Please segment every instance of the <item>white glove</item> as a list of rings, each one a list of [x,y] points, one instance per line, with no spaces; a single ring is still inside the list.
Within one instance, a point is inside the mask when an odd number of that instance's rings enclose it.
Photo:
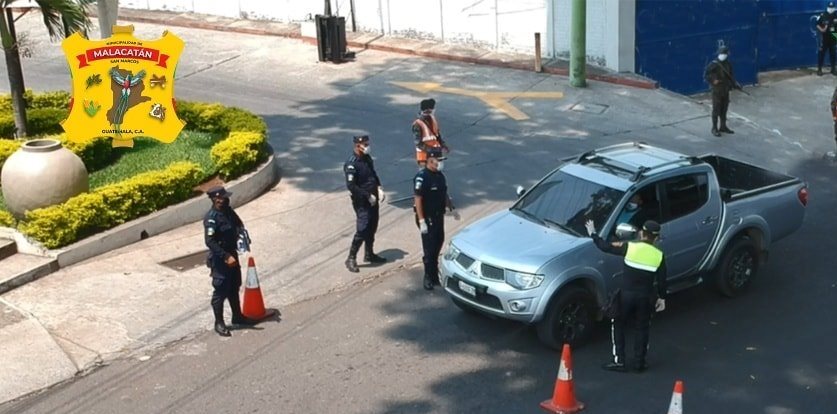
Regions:
[[[423,234],[427,234],[428,232],[428,228],[426,222],[426,220],[421,220],[419,223],[420,232]]]
[[[663,299],[657,299],[655,306],[655,310],[656,312],[660,312],[664,310],[665,308],[665,300]]]
[[[461,217],[458,211],[459,210],[453,209],[451,212],[452,215],[455,220],[459,221]]]
[[[585,224],[585,227],[589,236],[591,236],[596,233],[594,222],[592,220],[588,220]]]
[[[377,199],[374,195],[370,195],[368,201],[369,199],[369,203],[373,206],[376,204],[377,200]]]
[[[382,204],[385,201],[386,197],[382,187],[380,185],[378,188],[378,198]]]

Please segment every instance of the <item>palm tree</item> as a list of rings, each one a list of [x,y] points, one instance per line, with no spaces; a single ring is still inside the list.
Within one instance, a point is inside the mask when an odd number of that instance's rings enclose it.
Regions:
[[[86,31],[91,24],[84,8],[97,0],[31,0],[27,2],[11,0],[0,0],[0,37],[5,56],[14,113],[14,118],[17,138],[27,136],[26,119],[26,108],[24,96],[25,89],[18,42],[14,26],[12,7],[36,7],[40,9],[44,24],[52,40],[57,40],[67,36],[77,31]]]

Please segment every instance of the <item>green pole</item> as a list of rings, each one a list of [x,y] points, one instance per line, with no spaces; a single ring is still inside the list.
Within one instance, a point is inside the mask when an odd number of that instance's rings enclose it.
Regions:
[[[571,41],[570,50],[570,84],[574,87],[586,87],[586,0],[573,0],[572,5]]]

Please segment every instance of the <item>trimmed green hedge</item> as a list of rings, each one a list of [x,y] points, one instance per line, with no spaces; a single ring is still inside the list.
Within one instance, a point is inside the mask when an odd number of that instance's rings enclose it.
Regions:
[[[57,136],[43,137],[59,140],[65,147],[80,157],[89,172],[95,171],[109,165],[113,159],[112,145],[109,139],[105,137],[98,137],[83,143],[78,143],[67,139],[65,134],[61,134]],[[22,145],[23,141],[10,139],[0,139],[0,169],[8,157],[12,155]]]
[[[88,193],[81,194],[72,198],[64,203],[27,212],[24,220],[19,224],[19,231],[39,241],[49,249],[65,246],[85,237],[148,214],[173,204],[186,200],[193,195],[193,188],[199,184],[204,173],[197,164],[189,162],[172,163],[167,169],[143,173],[122,182],[105,186]]]
[[[268,154],[264,135],[256,132],[232,132],[227,138],[214,146],[211,150],[210,154],[214,163],[217,165],[218,172],[223,178],[237,177],[252,170],[254,166],[259,164],[267,158]]]
[[[17,222],[12,214],[6,211],[0,210],[0,227],[8,227],[13,228],[16,226]]]
[[[143,173],[126,180],[76,196],[61,204],[27,212],[24,219],[17,223],[18,229],[29,237],[39,241],[48,249],[63,247],[83,238],[188,199],[193,195],[193,190],[207,174],[199,165],[191,162],[176,162],[164,169]],[[267,126],[261,117],[242,109],[218,104],[176,101],[176,113],[186,124],[185,129],[228,136],[212,147],[210,155],[218,173],[228,181],[251,171],[268,158],[270,152],[267,143]],[[27,90],[27,113],[30,135],[61,133],[57,138],[69,149],[81,157],[90,172],[111,164],[114,153],[110,139],[103,136],[82,144],[68,140],[59,124],[68,114],[69,93],[61,92],[34,94]],[[14,131],[10,96],[0,96],[0,109],[7,109],[6,113],[0,116],[0,136],[12,136]],[[0,165],[20,146],[21,141],[0,139]],[[7,213],[0,215],[0,225],[9,219],[14,226],[14,218]]]

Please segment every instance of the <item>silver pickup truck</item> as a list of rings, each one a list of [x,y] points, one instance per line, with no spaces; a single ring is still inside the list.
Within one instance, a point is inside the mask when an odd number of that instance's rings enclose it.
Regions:
[[[693,157],[640,143],[626,143],[590,151],[567,160],[528,190],[518,187],[518,200],[509,208],[476,221],[454,235],[447,244],[441,262],[440,281],[456,305],[463,309],[536,325],[539,338],[549,347],[560,348],[563,343],[580,346],[588,337],[596,321],[603,319],[601,308],[622,271],[622,258],[600,250],[586,232],[585,223],[592,219],[598,233],[608,242],[628,239],[645,220],[653,219],[663,226],[658,244],[666,256],[669,292],[674,292],[708,281],[726,296],[736,296],[748,286],[766,260],[772,244],[801,228],[808,199],[807,184],[802,180],[713,154]]]

